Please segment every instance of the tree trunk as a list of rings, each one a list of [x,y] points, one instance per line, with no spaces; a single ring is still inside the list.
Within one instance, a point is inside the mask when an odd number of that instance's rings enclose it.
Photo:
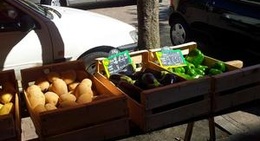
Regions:
[[[137,8],[138,28],[138,46],[142,49],[146,49],[159,48],[160,46],[159,24],[159,0],[137,0]]]

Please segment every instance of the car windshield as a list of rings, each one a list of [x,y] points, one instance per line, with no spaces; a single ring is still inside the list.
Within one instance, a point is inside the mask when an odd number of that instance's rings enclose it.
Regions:
[[[42,15],[50,19],[54,18],[53,17],[53,15],[48,11],[49,9],[41,5],[37,4],[34,3],[29,0],[20,0],[21,2],[29,7],[33,10]]]

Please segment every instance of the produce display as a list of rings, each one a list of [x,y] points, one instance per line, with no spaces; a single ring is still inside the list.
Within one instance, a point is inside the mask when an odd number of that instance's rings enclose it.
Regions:
[[[162,87],[167,85],[176,83],[181,81],[184,80],[184,79],[174,74],[164,70],[160,71],[155,70],[150,68],[142,68],[141,70],[137,71],[121,71],[117,73],[111,74],[109,78],[108,79],[129,96],[135,100],[140,102],[140,93],[143,91],[155,88]],[[132,64],[127,67],[132,67]],[[133,70],[135,69],[131,69],[129,70]]]
[[[174,74],[166,71],[157,71],[147,68],[146,69],[142,69],[142,70],[131,73],[127,73],[123,71],[118,73],[112,74],[108,79],[116,85],[118,85],[123,82],[126,82],[133,85],[138,87],[143,90],[149,89],[166,85],[175,83],[180,81],[180,78]]]
[[[50,110],[69,107],[80,104],[92,102],[92,100],[96,98],[95,92],[92,87],[92,80],[87,77],[87,73],[83,71],[69,70],[61,72],[51,72],[35,80],[35,83],[27,87],[26,94],[32,110],[37,113]]]
[[[0,116],[3,115],[5,115],[10,114],[13,109],[14,102],[13,98],[16,92],[16,90],[12,84],[8,82],[7,82],[3,84],[1,89],[0,90]]]
[[[194,79],[202,77],[206,75],[214,75],[222,73],[226,71],[227,71],[226,66],[224,62],[220,61],[215,62],[212,66],[210,66],[203,64],[205,57],[205,55],[197,48],[196,48],[192,50],[185,56],[186,65],[182,67],[174,67],[168,68],[169,71],[175,73],[180,76],[186,79],[191,80],[189,79]]]

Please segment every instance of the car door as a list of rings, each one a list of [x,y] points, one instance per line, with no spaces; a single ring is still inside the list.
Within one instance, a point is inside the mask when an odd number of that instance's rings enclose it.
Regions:
[[[209,16],[208,20],[209,24],[213,25],[217,27],[223,28],[227,30],[233,31],[244,34],[249,34],[247,33],[254,34],[258,34],[256,33],[257,31],[259,35],[260,13],[260,2],[257,0],[210,0],[208,7],[209,11]]]
[[[27,31],[23,31],[19,24],[20,24],[18,20],[22,13],[21,11],[12,5],[6,2],[2,1],[0,4],[1,5],[0,16],[1,17],[0,24],[1,28],[0,29],[0,42],[1,46],[0,57],[0,70],[16,69],[16,71],[19,71],[15,68],[25,68],[42,64],[42,58],[41,53],[42,55],[41,45],[40,41],[37,35],[34,30]]]
[[[48,22],[43,20],[45,19],[38,14],[40,13],[36,13],[32,10],[33,6],[29,7],[30,3],[26,3],[25,1],[9,0],[2,0],[0,4],[0,45],[1,49],[0,54],[0,70],[14,69],[19,80],[20,77],[20,69],[38,66],[45,64],[50,63],[54,61],[53,53],[56,49],[53,49],[53,45],[57,45],[57,49],[58,47],[57,43],[60,43],[61,39],[57,39],[60,37],[56,36],[57,41],[54,43],[51,41],[53,40],[51,36],[59,35],[56,28],[48,28],[48,26],[51,27],[52,23],[48,23]]]

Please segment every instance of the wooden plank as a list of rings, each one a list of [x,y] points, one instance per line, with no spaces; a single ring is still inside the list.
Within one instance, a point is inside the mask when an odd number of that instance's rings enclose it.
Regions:
[[[183,105],[180,107],[174,109],[170,109],[166,111],[163,111],[159,113],[157,113],[146,115],[144,122],[146,122],[146,127],[143,128],[144,131],[149,131],[174,124],[176,124],[190,120],[192,121],[192,119],[201,117],[202,116],[208,115],[210,111],[209,107],[210,101],[210,99],[207,99],[193,103],[185,105]]]
[[[232,89],[239,87],[246,86],[255,83],[259,83],[260,81],[260,66],[259,64],[253,66],[235,70],[214,76],[213,77],[215,80],[215,92],[219,92]]]
[[[49,141],[55,141],[59,140],[64,141],[72,141],[70,140],[83,141],[87,140],[90,141],[94,141],[109,140],[125,136],[129,135],[129,121],[127,117],[125,118],[123,118],[111,121],[106,122],[89,127],[83,128],[76,130],[68,132],[67,132],[53,136],[45,137],[44,138],[40,137],[39,138],[40,140]]]
[[[113,120],[117,118],[124,117],[128,115],[126,107],[127,107],[126,102],[127,101],[123,101],[120,99],[109,99],[95,103],[78,106],[64,110],[60,110],[54,111],[50,113],[44,113],[39,117],[41,122],[41,128],[42,134],[47,136],[48,135],[58,134],[82,127],[93,126],[91,125],[99,124],[108,120]]]
[[[256,65],[252,66],[233,71],[215,76],[212,77],[215,81],[215,91],[213,92],[214,96],[215,107],[213,112],[218,112],[226,109],[233,108],[237,106],[251,102],[260,98],[260,93],[259,95],[260,89],[260,65]]]
[[[211,88],[211,79],[208,77],[204,77],[204,78],[193,80],[180,82],[162,87],[155,88],[153,89],[145,90],[141,92],[141,96],[142,104],[144,105],[147,110],[166,105],[184,100],[185,100],[199,96],[206,95],[210,96],[209,95]]]
[[[260,93],[259,95],[260,89],[260,85],[256,85],[258,86],[248,88],[246,89],[242,89],[242,90],[231,93],[224,95],[215,97],[215,106],[213,110],[213,112],[218,112],[229,109],[234,108],[243,104],[249,103],[254,101],[258,99],[260,99]]]

